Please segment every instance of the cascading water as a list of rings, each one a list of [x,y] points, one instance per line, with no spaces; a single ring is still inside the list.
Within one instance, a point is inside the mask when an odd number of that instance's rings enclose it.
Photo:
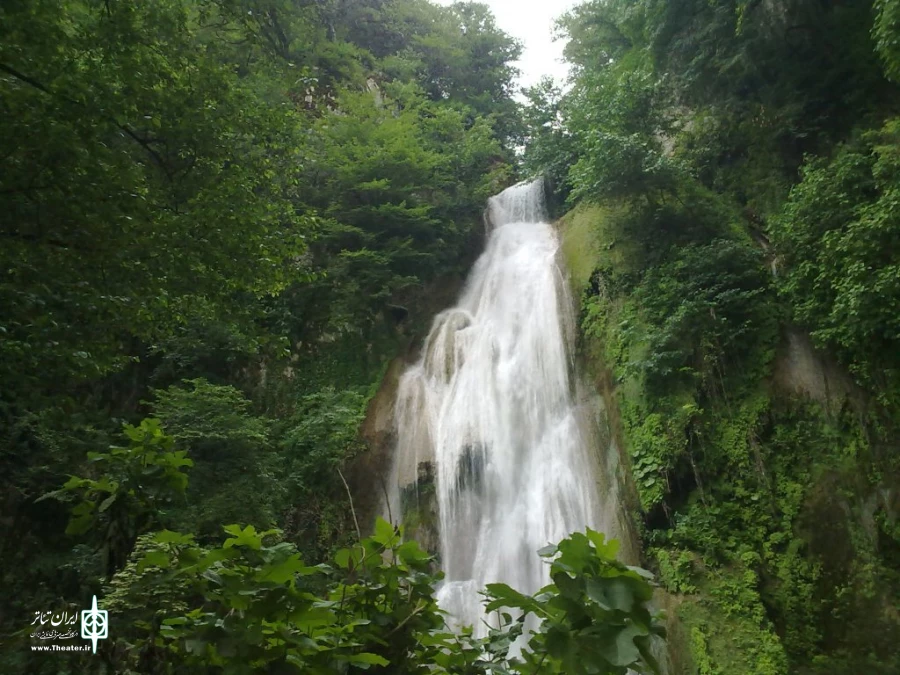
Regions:
[[[558,239],[552,226],[544,221],[542,180],[513,186],[489,201],[487,219],[489,231],[486,249],[474,267],[457,306],[436,316],[419,362],[407,370],[400,380],[395,417],[397,444],[389,502],[392,513],[402,513],[401,492],[409,493],[425,475],[434,482],[437,506],[440,563],[446,579],[438,591],[438,600],[459,625],[474,625],[477,635],[485,635],[481,591],[487,583],[502,582],[530,594],[550,582],[547,568],[535,551],[586,527],[608,531],[601,520],[594,466],[582,417],[575,403],[571,358],[572,310],[565,280],[557,264]]]

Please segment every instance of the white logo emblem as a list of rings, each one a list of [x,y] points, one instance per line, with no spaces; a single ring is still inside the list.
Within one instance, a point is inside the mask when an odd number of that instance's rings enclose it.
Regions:
[[[97,599],[95,594],[93,597],[92,609],[81,611],[81,638],[92,640],[93,653],[96,654],[97,644],[97,640],[108,638],[108,612],[105,610],[99,610],[97,606]]]

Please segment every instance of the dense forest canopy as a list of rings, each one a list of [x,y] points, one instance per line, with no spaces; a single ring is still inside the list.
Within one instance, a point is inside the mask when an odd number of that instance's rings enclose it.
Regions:
[[[891,674],[900,670],[900,478],[896,439],[900,430],[900,3],[896,0],[587,0],[563,15],[557,28],[573,73],[570,83],[544,81],[517,96],[514,63],[523,49],[477,1],[440,6],[422,0],[4,0],[0,12],[0,538],[2,672],[599,673],[653,672],[663,627],[651,611],[648,573],[615,561],[616,547],[597,532],[578,533],[544,550],[553,583],[533,597],[495,583],[484,600],[501,622],[484,640],[449,631],[433,596],[437,561],[387,523],[359,523],[349,498],[376,480],[353,460],[366,453],[365,412],[392,359],[417,347],[432,315],[447,306],[481,244],[484,200],[521,177],[545,175],[562,234],[564,253],[580,300],[579,356],[596,377],[631,486],[624,498],[670,614],[672,674]],[[43,654],[32,651],[35,613],[85,609],[96,594],[112,619],[110,634],[95,654]],[[814,354],[828,378],[798,394],[797,353]],[[521,636],[529,613],[544,619],[533,636]]]

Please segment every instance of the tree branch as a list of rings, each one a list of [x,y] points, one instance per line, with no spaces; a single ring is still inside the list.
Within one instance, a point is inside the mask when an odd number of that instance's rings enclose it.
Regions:
[[[143,148],[153,159],[166,176],[171,183],[173,177],[164,160],[150,145],[153,141],[146,140],[141,138],[134,132],[125,125],[114,121],[115,125]]]
[[[32,234],[25,234],[18,232],[0,231],[0,237],[4,237],[27,242],[34,244],[41,244],[65,250],[89,251],[94,252],[101,249],[81,246],[57,239],[50,239]]]
[[[361,532],[354,507],[352,497],[349,486],[346,481],[339,467],[338,466],[337,471],[343,483],[347,493],[353,518],[357,533],[358,539],[360,542],[362,539]]]
[[[151,141],[143,139],[124,124],[120,123],[111,117],[103,117],[109,122],[125,133],[131,139],[137,143],[147,152],[162,171],[171,183],[173,176],[162,157],[154,150],[150,146]],[[37,80],[20,72],[4,63],[0,63],[0,71],[4,72],[52,97],[57,97],[77,105],[84,105],[77,101],[51,91],[48,87]]]
[[[38,81],[30,77],[19,72],[6,64],[0,63],[0,70],[9,74],[16,78],[49,95],[53,95],[53,93],[44,85]]]

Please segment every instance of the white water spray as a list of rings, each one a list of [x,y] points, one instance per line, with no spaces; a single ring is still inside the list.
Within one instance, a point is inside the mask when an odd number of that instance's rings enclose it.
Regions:
[[[487,583],[502,582],[530,595],[549,582],[548,569],[535,551],[586,527],[609,531],[600,520],[596,474],[582,417],[574,403],[571,355],[573,315],[566,282],[557,264],[558,239],[553,228],[544,221],[542,181],[513,186],[489,201],[487,218],[489,231],[486,249],[477,262],[457,306],[436,316],[420,360],[401,377],[396,408],[397,447],[393,472],[392,513],[401,513],[400,490],[433,471],[438,512],[440,564],[446,575],[437,597],[459,625],[475,625],[476,635],[486,634],[481,591]]]

